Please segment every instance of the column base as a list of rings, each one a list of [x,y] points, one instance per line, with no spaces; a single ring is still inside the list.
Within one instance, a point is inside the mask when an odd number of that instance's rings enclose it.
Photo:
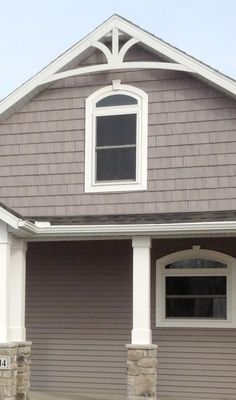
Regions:
[[[127,362],[127,396],[129,400],[141,400],[143,399],[156,400],[157,396],[156,392],[157,376],[157,345],[125,345],[128,351]]]
[[[138,345],[141,343],[145,344],[146,345],[151,345],[152,341],[152,330],[150,329],[142,329],[144,330],[137,329],[133,329],[132,332],[132,344]]]
[[[4,362],[0,369],[0,399],[7,400],[29,400],[30,375],[30,369],[31,361],[30,357],[31,353],[31,342],[12,342],[10,343],[6,343],[0,344],[0,357]]]

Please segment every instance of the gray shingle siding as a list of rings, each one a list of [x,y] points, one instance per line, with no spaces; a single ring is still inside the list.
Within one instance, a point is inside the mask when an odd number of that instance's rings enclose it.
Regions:
[[[235,101],[187,74],[182,72],[156,70],[142,71],[102,73],[69,78],[60,81],[38,95],[18,112],[0,126],[0,156],[1,160],[0,179],[0,198],[3,203],[25,216],[53,216],[143,214],[236,210],[236,112]],[[148,188],[145,192],[84,194],[84,170],[85,98],[96,90],[111,83],[112,79],[121,79],[121,82],[136,86],[146,91],[149,97],[148,164]]]

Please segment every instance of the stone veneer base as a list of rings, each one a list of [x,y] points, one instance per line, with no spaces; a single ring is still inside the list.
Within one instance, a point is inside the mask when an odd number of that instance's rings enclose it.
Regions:
[[[156,400],[157,368],[157,345],[131,345],[126,345],[128,354],[127,355],[127,396],[129,400]]]
[[[10,361],[9,369],[0,369],[0,400],[29,400],[30,375],[31,355],[31,342],[12,342],[8,343],[0,344],[0,357],[3,356],[9,357]]]

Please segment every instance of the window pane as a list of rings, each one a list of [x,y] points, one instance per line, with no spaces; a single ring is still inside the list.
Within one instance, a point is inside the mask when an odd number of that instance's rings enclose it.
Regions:
[[[208,276],[206,277],[166,277],[166,295],[226,295],[226,276],[214,276],[210,277]]]
[[[166,317],[173,318],[213,318],[226,319],[226,298],[219,298],[166,298]]]
[[[134,98],[130,96],[117,94],[118,95],[114,95],[108,96],[97,102],[96,106],[99,107],[117,106],[126,105],[130,105],[137,104],[137,100]]]
[[[165,266],[165,269],[171,269],[190,268],[227,268],[227,265],[224,264],[213,260],[205,259],[195,258],[193,259],[189,259],[177,261],[172,263]]]
[[[96,146],[110,146],[132,144],[136,144],[136,114],[129,114],[125,115],[119,115],[105,116],[97,117],[97,133]]]
[[[131,148],[105,149],[97,149],[97,174],[96,179],[97,181],[116,180],[127,180],[125,179],[134,180],[136,173],[136,147]]]

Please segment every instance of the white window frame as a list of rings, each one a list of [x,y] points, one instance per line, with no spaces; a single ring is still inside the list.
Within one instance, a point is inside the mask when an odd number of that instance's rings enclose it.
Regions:
[[[215,251],[203,249],[200,249],[200,246],[193,246],[192,249],[176,252],[157,260],[156,265],[156,327],[188,327],[211,328],[236,328],[236,313],[232,311],[236,309],[236,259],[225,254]],[[168,276],[227,276],[227,319],[222,320],[211,318],[213,319],[189,318],[165,318],[165,298],[166,294],[165,279]],[[198,258],[211,260],[220,262],[228,266],[225,268],[193,269],[192,268],[170,269],[165,269],[165,266],[173,262],[189,259],[193,259],[194,258]]]
[[[85,192],[104,192],[127,191],[139,191],[147,189],[147,154],[148,110],[148,97],[146,93],[139,89],[133,86],[120,84],[120,81],[113,81],[113,84],[105,87],[97,91],[88,97],[86,101],[86,114],[85,137]],[[100,116],[133,114],[137,114],[136,141],[136,180],[116,180],[96,182],[96,161],[95,156],[96,134],[96,117]],[[102,107],[96,108],[96,103],[104,98],[116,94],[126,95],[137,99],[137,104],[133,105]]]

